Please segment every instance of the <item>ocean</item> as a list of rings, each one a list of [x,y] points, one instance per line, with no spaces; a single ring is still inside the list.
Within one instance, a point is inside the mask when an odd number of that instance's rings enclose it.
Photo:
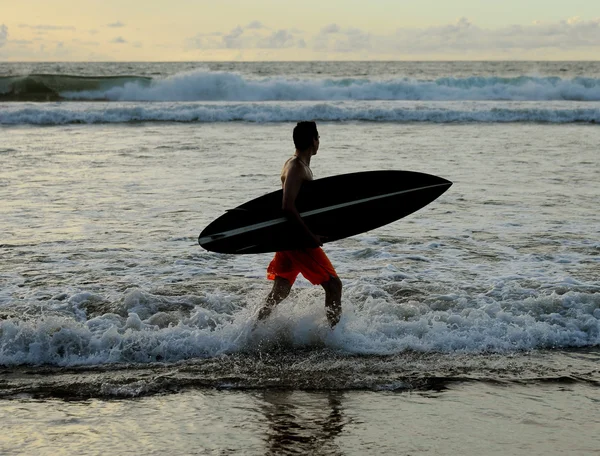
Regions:
[[[0,421],[1,454],[317,454],[599,454],[600,353],[600,62],[198,62],[194,63],[0,63]],[[201,229],[226,210],[279,187],[281,166],[293,154],[292,129],[299,120],[316,120],[322,140],[311,165],[315,178],[365,170],[396,169],[433,173],[455,183],[439,199],[408,217],[379,229],[323,246],[343,282],[342,319],[332,332],[325,317],[323,290],[299,278],[290,295],[255,332],[251,328],[271,285],[264,276],[272,254],[226,255],[204,251],[196,242]]]

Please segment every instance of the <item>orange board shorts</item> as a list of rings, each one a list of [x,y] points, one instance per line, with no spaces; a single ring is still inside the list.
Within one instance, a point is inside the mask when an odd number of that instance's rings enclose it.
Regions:
[[[321,248],[317,248],[308,248],[300,250],[277,252],[267,269],[267,278],[274,281],[276,277],[281,277],[287,279],[292,286],[300,272],[312,285],[320,285],[337,276],[337,274],[329,259]]]

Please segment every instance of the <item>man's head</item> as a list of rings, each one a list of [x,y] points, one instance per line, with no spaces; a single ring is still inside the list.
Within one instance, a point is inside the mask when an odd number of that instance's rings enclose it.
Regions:
[[[319,145],[319,134],[317,130],[316,123],[313,121],[301,121],[303,122],[298,122],[293,131],[293,140],[297,150],[302,151],[309,149],[313,149],[313,156],[317,152]]]

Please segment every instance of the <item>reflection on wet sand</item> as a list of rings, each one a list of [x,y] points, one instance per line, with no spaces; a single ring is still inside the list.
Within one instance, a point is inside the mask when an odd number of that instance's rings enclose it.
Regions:
[[[266,454],[271,455],[294,454],[316,454],[339,455],[343,454],[336,443],[336,438],[342,431],[344,427],[349,421],[344,417],[342,403],[343,393],[334,391],[304,397],[310,402],[300,405],[296,393],[288,391],[265,391],[262,397],[263,401],[260,408],[267,419],[268,427],[265,440],[268,448]]]

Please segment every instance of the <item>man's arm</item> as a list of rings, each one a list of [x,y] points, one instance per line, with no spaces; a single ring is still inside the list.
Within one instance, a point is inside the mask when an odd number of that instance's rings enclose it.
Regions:
[[[304,169],[297,164],[293,164],[288,171],[283,188],[283,194],[282,209],[287,218],[298,225],[306,235],[308,239],[310,239],[314,242],[315,246],[321,246],[322,244],[321,240],[310,230],[301,217],[295,205],[295,201],[297,197],[304,180]]]

